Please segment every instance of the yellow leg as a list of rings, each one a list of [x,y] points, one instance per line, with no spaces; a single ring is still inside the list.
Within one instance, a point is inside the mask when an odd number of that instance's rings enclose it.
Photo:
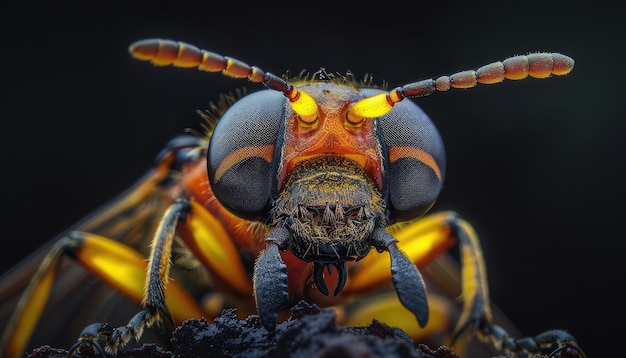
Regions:
[[[93,234],[81,232],[73,232],[58,242],[44,259],[21,298],[18,305],[5,329],[0,346],[1,352],[7,357],[21,357],[32,333],[41,317],[42,312],[50,294],[61,260],[65,256],[71,256],[95,276],[136,302],[141,302],[143,297],[147,266],[145,257],[127,246],[115,241]],[[168,284],[165,300],[174,318],[178,322],[191,317],[201,318],[203,312],[194,298],[189,295],[180,285],[173,281]]]
[[[492,320],[492,315],[490,306],[486,272],[484,260],[481,248],[476,234],[472,227],[465,221],[458,219],[454,222],[457,226],[456,235],[458,238],[461,251],[462,273],[462,287],[464,302],[463,312],[454,330],[452,337],[452,342],[454,342],[460,333],[470,325],[475,324],[478,328],[484,324],[490,324]]]

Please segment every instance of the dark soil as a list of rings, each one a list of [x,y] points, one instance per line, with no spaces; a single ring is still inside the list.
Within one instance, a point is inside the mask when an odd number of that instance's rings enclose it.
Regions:
[[[226,310],[212,324],[202,319],[191,319],[186,321],[174,331],[171,341],[172,346],[167,350],[153,344],[147,344],[137,349],[121,350],[116,357],[168,358],[173,357],[334,357],[374,357],[459,358],[456,354],[444,346],[432,349],[424,345],[415,346],[411,338],[401,330],[375,320],[369,326],[357,327],[344,327],[335,325],[335,312],[329,309],[323,310],[316,306],[301,302],[293,308],[290,319],[278,325],[273,335],[267,332],[262,326],[258,316],[251,316],[242,321],[238,319],[234,310]],[[32,351],[27,357],[67,357],[67,350],[43,346]],[[96,351],[90,352],[87,345],[83,356],[96,356]]]

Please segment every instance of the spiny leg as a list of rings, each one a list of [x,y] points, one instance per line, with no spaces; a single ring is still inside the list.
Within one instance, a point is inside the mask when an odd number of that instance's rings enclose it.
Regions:
[[[132,339],[139,340],[146,328],[162,322],[164,316],[167,322],[174,329],[174,321],[170,312],[165,303],[165,287],[168,281],[169,274],[172,244],[174,239],[176,226],[179,220],[184,220],[184,215],[189,209],[189,204],[187,200],[179,200],[173,204],[166,210],[158,227],[152,244],[142,304],[145,308],[132,317],[126,326],[112,328],[107,324],[94,324],[85,328],[81,334],[78,342],[71,349],[76,350],[83,344],[90,344],[100,350],[97,341],[102,338],[105,342],[105,351],[114,354]]]
[[[455,215],[451,215],[448,223],[454,230],[453,235],[457,237],[461,251],[462,273],[462,285],[464,301],[464,307],[463,312],[453,332],[452,343],[456,340],[461,333],[471,325],[475,334],[479,337],[490,342],[499,352],[505,353],[528,354],[547,354],[551,357],[587,357],[574,338],[569,333],[559,330],[553,330],[545,332],[534,337],[516,338],[509,336],[505,329],[493,323],[488,291],[486,271],[484,260],[477,235],[470,224]]]

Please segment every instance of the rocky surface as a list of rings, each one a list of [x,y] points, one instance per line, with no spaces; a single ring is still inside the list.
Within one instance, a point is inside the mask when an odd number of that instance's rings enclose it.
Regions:
[[[323,310],[316,306],[301,302],[293,308],[291,318],[277,326],[274,335],[269,334],[262,326],[258,316],[251,316],[243,320],[238,319],[234,310],[226,310],[212,324],[202,319],[191,319],[186,321],[174,331],[170,346],[166,349],[152,344],[146,344],[136,349],[120,351],[116,357],[168,358],[173,357],[377,357],[455,358],[459,356],[446,347],[430,348],[424,345],[414,346],[412,339],[400,329],[394,328],[378,321],[373,321],[370,325],[361,327],[344,327],[335,325],[335,312],[331,310]],[[43,346],[32,351],[27,357],[43,357],[54,358],[67,356],[67,350]],[[86,350],[83,356],[96,356],[96,351],[90,352]]]

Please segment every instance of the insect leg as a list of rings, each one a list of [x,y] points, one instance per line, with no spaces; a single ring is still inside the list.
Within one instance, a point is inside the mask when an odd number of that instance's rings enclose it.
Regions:
[[[288,240],[291,234],[287,228],[279,227],[272,230],[269,234],[266,240],[267,246],[265,250],[259,257],[255,265],[253,280],[255,296],[257,304],[257,308],[262,324],[269,332],[273,332],[277,318],[277,312],[283,308],[287,304],[288,298],[288,285],[287,268],[280,255],[279,250],[284,243]]]
[[[470,224],[455,215],[450,215],[448,223],[454,230],[453,234],[458,240],[460,248],[462,271],[462,284],[463,300],[464,304],[462,313],[454,330],[452,336],[453,343],[458,337],[469,325],[474,324],[476,328],[492,321],[492,315],[490,306],[486,271],[484,259],[478,238],[474,230]]]
[[[372,234],[372,244],[380,251],[384,249],[389,252],[391,260],[391,274],[393,283],[399,298],[403,305],[411,311],[416,317],[421,327],[425,326],[428,320],[428,305],[425,286],[422,277],[414,263],[396,246],[397,240],[387,231],[381,228],[376,228]]]
[[[415,265],[421,269],[434,259],[438,257],[456,244],[456,240],[451,234],[452,230],[448,225],[444,225],[451,213],[444,212],[430,215],[405,223],[393,225],[387,229],[397,241],[398,248],[406,254]],[[389,257],[370,254],[355,264],[358,268],[350,272],[350,279],[344,291],[349,294],[356,293],[370,292],[388,283],[390,278],[387,270],[390,266]]]
[[[367,324],[374,318],[385,317],[396,326],[400,327],[418,341],[437,334],[447,335],[455,318],[451,313],[457,311],[456,304],[448,299],[449,296],[455,297],[461,294],[458,280],[449,281],[458,278],[456,261],[450,262],[451,257],[443,261],[442,254],[458,243],[452,235],[453,230],[446,223],[451,215],[448,211],[429,215],[409,222],[397,224],[386,228],[397,241],[396,246],[422,271],[428,288],[428,324],[424,327],[419,327],[415,319],[407,315],[406,308],[399,301],[395,291],[384,289],[381,295],[380,288],[392,283],[388,270],[391,264],[389,256],[370,254],[354,264],[350,272],[350,278],[344,290],[348,295],[368,293],[368,295],[352,302],[345,309],[342,324],[351,325]],[[434,259],[438,265],[444,265],[442,270],[436,269],[433,274],[430,264]],[[455,270],[450,272],[450,263]],[[434,291],[434,286],[441,287]]]
[[[8,357],[21,356],[32,332],[40,319],[42,311],[48,300],[51,288],[56,278],[57,270],[63,257],[72,257],[95,276],[126,296],[138,302],[142,300],[146,273],[146,264],[143,256],[129,247],[116,241],[97,235],[85,232],[73,231],[58,241],[50,252],[46,255],[32,280],[22,296],[5,330],[0,347],[2,352]],[[166,299],[172,306],[174,315],[178,317],[198,317],[202,316],[202,311],[193,298],[181,287],[175,282],[171,282],[167,291]]]
[[[172,245],[178,221],[183,219],[185,214],[189,209],[188,200],[178,200],[167,208],[157,229],[152,245],[145,284],[142,303],[145,308],[134,316],[126,326],[108,329],[108,327],[94,330],[85,329],[79,340],[89,340],[89,331],[97,331],[97,336],[93,338],[93,344],[97,346],[96,342],[99,337],[106,339],[105,349],[107,352],[114,353],[129,342],[133,338],[139,341],[145,328],[151,326],[165,318],[173,329],[174,321],[165,301],[165,287],[168,283]]]
[[[586,354],[579,346],[574,337],[570,334],[561,330],[550,330],[533,337],[516,338],[510,337],[506,331],[501,327],[495,324],[490,324],[479,327],[479,333],[482,334],[484,339],[489,340],[496,349],[503,353],[513,353],[522,356],[540,354],[552,357],[569,357],[586,358]]]
[[[537,336],[517,339],[509,336],[505,329],[493,323],[488,291],[485,264],[477,235],[470,224],[455,215],[451,215],[448,223],[454,230],[453,235],[457,237],[461,250],[462,272],[462,286],[464,301],[464,309],[452,334],[452,343],[468,326],[473,325],[475,333],[484,340],[489,340],[495,349],[503,353],[514,352],[518,354],[547,354],[551,357],[585,357],[584,353],[570,334],[560,330],[554,330],[543,333]]]

